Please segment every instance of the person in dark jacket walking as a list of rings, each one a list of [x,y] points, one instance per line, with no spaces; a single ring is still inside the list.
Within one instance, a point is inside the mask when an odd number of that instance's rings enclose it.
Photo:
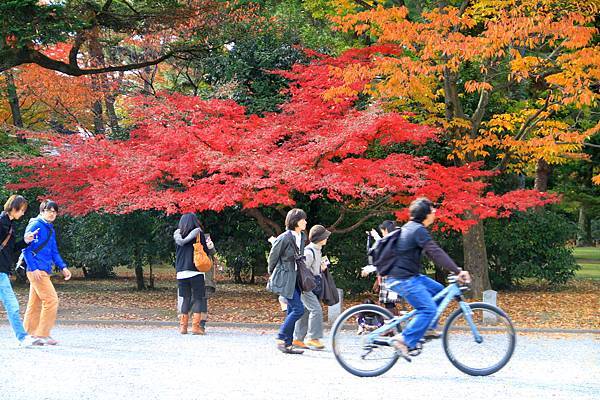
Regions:
[[[27,268],[27,276],[30,283],[30,293],[24,320],[24,326],[28,333],[41,340],[47,345],[58,345],[57,341],[50,336],[50,332],[55,324],[59,300],[55,288],[50,279],[53,265],[57,266],[61,271],[65,280],[71,279],[71,274],[58,251],[53,223],[57,217],[58,211],[58,204],[51,200],[45,200],[40,205],[40,215],[30,220],[26,230],[26,236],[35,232],[35,239],[22,252]]]
[[[0,299],[6,311],[9,322],[17,339],[22,346],[37,345],[43,344],[41,340],[34,338],[27,334],[22,322],[19,312],[19,305],[16,297],[11,285],[9,277],[15,260],[15,254],[26,247],[28,243],[33,241],[37,231],[26,234],[23,241],[17,241],[13,221],[19,219],[23,216],[27,209],[28,203],[24,197],[17,195],[11,195],[5,204],[3,210],[0,214]]]
[[[411,320],[401,334],[394,336],[394,344],[397,350],[406,358],[409,354],[409,350],[414,349],[432,323],[437,310],[433,297],[443,289],[443,285],[422,274],[421,256],[423,252],[437,265],[457,275],[459,282],[470,282],[470,274],[457,266],[454,262],[435,242],[426,228],[434,222],[436,210],[431,201],[425,198],[419,198],[409,205],[410,221],[403,225],[398,242],[397,254],[394,264],[385,279],[385,284],[392,290],[403,296],[416,311],[416,315]]]
[[[287,315],[279,331],[277,338],[277,348],[284,353],[291,354],[302,354],[303,350],[293,348],[292,343],[295,324],[304,314],[304,306],[301,300],[301,290],[297,282],[296,263],[296,255],[304,255],[304,247],[306,240],[305,230],[307,222],[307,215],[302,209],[293,209],[288,212],[285,222],[286,231],[276,238],[271,249],[268,260],[268,273],[273,275],[277,268],[286,273],[280,275],[286,277],[284,282],[272,282],[270,290],[284,297],[287,302]]]
[[[209,251],[198,217],[193,213],[187,213],[182,216],[178,224],[178,228],[173,235],[176,246],[176,260],[175,264],[178,287],[178,296],[181,303],[179,319],[181,334],[187,334],[188,330],[189,316],[190,311],[192,311],[192,326],[191,333],[195,335],[205,335],[207,316],[207,303],[205,283],[205,273],[197,271],[194,261],[194,243],[196,243],[199,237],[205,252],[209,255]]]

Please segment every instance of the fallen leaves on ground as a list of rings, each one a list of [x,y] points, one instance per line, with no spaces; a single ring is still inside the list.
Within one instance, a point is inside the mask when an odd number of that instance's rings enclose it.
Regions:
[[[58,318],[68,320],[131,320],[174,321],[176,317],[177,294],[174,273],[162,271],[155,276],[156,289],[139,291],[135,289],[135,277],[128,271],[117,278],[92,280],[84,279],[78,271],[69,283],[53,277],[60,301]],[[534,285],[513,291],[499,291],[498,296],[498,306],[505,310],[518,328],[600,329],[600,281],[578,280],[558,289]],[[265,290],[264,282],[254,285],[242,285],[220,281],[217,286],[217,293],[209,299],[209,316],[210,321],[254,323],[282,323],[284,316],[276,297]],[[22,310],[26,307],[28,286],[14,285]],[[348,307],[362,302],[368,295],[347,298],[343,307]],[[2,310],[1,317],[6,318]]]

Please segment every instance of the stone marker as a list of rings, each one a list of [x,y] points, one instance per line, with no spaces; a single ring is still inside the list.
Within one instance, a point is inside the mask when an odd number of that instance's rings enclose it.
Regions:
[[[491,305],[496,306],[497,304],[497,292],[493,290],[487,290],[483,292],[483,302]],[[483,322],[486,324],[494,324],[497,322],[496,315],[489,312],[483,311]]]
[[[340,301],[336,304],[332,306],[328,306],[328,310],[327,317],[328,322],[333,323],[335,320],[341,313],[343,306],[343,290],[338,288],[337,290],[338,290]]]

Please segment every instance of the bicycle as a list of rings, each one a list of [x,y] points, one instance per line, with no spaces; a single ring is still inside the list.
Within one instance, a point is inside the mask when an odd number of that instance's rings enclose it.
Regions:
[[[475,376],[485,376],[493,374],[505,366],[512,356],[516,343],[515,329],[508,315],[498,307],[482,302],[469,303],[465,302],[464,293],[469,287],[459,285],[456,276],[449,276],[449,285],[433,298],[439,304],[432,325],[438,320],[451,301],[455,300],[460,307],[446,318],[441,339],[446,356],[455,367],[464,373]],[[331,344],[335,358],[345,370],[359,377],[372,377],[381,375],[393,367],[400,357],[393,345],[393,336],[401,332],[404,324],[416,314],[415,310],[401,316],[394,316],[385,308],[372,304],[361,304],[348,309],[337,318],[332,328]],[[381,318],[383,325],[368,332],[357,333],[357,318],[367,314]]]

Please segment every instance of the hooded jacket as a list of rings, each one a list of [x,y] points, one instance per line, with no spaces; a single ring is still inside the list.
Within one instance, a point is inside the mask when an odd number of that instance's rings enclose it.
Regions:
[[[26,234],[39,229],[35,239],[23,250],[23,254],[27,267],[27,271],[42,270],[50,275],[52,272],[52,265],[55,265],[62,270],[68,266],[63,260],[60,255],[57,247],[55,230],[52,223],[46,221],[40,216],[30,219],[26,229]],[[36,253],[33,251],[45,242],[48,237],[49,239],[44,247]]]

